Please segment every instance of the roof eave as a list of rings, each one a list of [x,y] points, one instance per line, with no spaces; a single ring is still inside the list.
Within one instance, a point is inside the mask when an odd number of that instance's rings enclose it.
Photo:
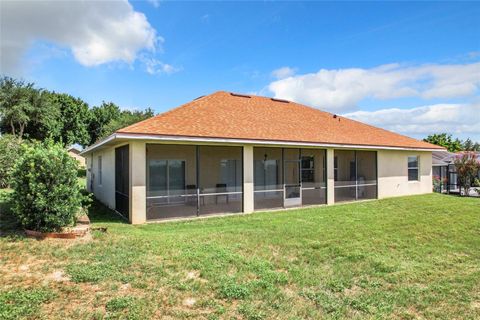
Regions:
[[[117,137],[117,133],[114,133],[112,134],[106,138],[95,143],[89,146],[83,150],[83,151],[79,154],[83,156],[91,152],[107,143],[116,139]]]
[[[334,143],[317,143],[309,142],[287,141],[271,140],[249,139],[226,138],[210,137],[175,136],[171,135],[148,134],[136,133],[128,133],[116,132],[103,140],[86,148],[80,155],[85,155],[99,148],[105,144],[117,139],[150,140],[158,141],[201,142],[244,144],[277,145],[287,145],[296,146],[315,147],[338,148],[372,149],[379,150],[402,150],[406,151],[410,150],[421,151],[439,151],[443,149],[435,148],[409,147],[391,146],[365,145],[346,144]]]

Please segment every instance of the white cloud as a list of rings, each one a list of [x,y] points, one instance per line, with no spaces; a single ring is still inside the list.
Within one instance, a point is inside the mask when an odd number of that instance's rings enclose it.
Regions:
[[[282,67],[272,71],[271,75],[275,78],[278,79],[284,79],[292,76],[295,74],[296,70],[295,68],[291,68],[286,66],[287,67]]]
[[[210,16],[209,14],[205,14],[201,17],[201,21],[204,23],[209,23],[210,21]]]
[[[169,64],[163,62],[154,58],[144,57],[141,58],[141,59],[145,66],[147,73],[152,74],[171,74],[180,71],[180,68],[177,68]]]
[[[148,2],[152,4],[155,8],[158,8],[160,5],[160,0],[147,0]]]
[[[470,135],[475,139],[480,141],[480,102],[475,102],[464,104],[440,104],[430,105],[406,109],[393,108],[374,111],[360,111],[344,114],[344,116],[349,118],[404,134],[418,136],[425,136],[432,133],[445,132],[457,135]]]
[[[415,97],[423,99],[469,97],[476,95],[480,86],[480,62],[468,64],[456,64],[444,65],[436,64],[413,66],[406,66],[399,64],[382,65],[371,69],[352,68],[333,70],[322,69],[316,73],[292,76],[272,82],[268,87],[275,97],[296,101],[324,109],[345,111],[354,109],[361,100],[369,98],[378,99],[392,99],[406,97]]]
[[[114,1],[0,1],[1,11],[1,56],[0,65],[2,73],[11,74],[18,74],[22,64],[22,59],[25,53],[35,41],[44,41],[65,48],[70,49],[75,59],[81,64],[88,67],[111,62],[124,62],[130,64],[136,60],[139,52],[143,51],[155,52],[159,43],[159,38],[155,30],[150,24],[144,14],[136,11],[126,0]]]

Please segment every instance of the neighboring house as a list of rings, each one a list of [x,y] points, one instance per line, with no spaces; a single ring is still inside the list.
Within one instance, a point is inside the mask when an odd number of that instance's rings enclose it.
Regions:
[[[298,206],[328,204],[359,200],[428,193],[432,192],[432,151],[445,149],[440,147],[306,106],[284,100],[225,92],[216,93],[198,98],[177,108],[119,130],[107,138],[89,147],[81,153],[87,158],[88,189],[102,202],[127,217],[131,223],[143,223],[147,221],[228,213],[250,212]]]
[[[449,152],[445,150],[441,150],[432,152],[432,173],[434,184],[434,188],[436,192],[447,193],[460,193],[460,186],[458,183],[458,176],[454,162],[455,157],[459,156],[463,153],[455,153]],[[476,152],[477,158],[480,159],[480,152]],[[472,193],[476,194],[475,190],[471,190]],[[435,180],[440,181],[435,183]],[[480,179],[480,172],[479,177]]]
[[[73,146],[67,150],[67,151],[70,156],[78,161],[79,165],[81,168],[85,168],[86,166],[85,158],[81,155],[80,155],[82,151]]]

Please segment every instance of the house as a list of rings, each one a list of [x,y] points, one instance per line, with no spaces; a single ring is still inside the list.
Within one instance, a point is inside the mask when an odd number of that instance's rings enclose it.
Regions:
[[[313,205],[331,204],[343,202],[427,193],[432,192],[432,152],[443,148],[339,116],[285,100],[219,91],[210,95],[200,97],[177,108],[119,130],[105,139],[89,147],[81,153],[87,158],[88,189],[101,201],[126,217],[134,224],[168,219],[231,213],[249,213],[255,211]]]
[[[461,193],[459,182],[458,184],[458,176],[456,167],[454,161],[456,157],[461,156],[462,152],[455,153],[444,150],[438,150],[432,152],[432,176],[434,188],[434,191],[442,193]],[[477,159],[480,159],[480,152],[475,152]],[[471,190],[472,195],[478,195],[475,190]],[[480,171],[479,173],[479,180],[480,178]]]
[[[68,149],[67,150],[68,154],[73,158],[77,160],[79,165],[81,168],[85,168],[86,166],[85,158],[80,153],[83,152],[74,146],[73,146]]]

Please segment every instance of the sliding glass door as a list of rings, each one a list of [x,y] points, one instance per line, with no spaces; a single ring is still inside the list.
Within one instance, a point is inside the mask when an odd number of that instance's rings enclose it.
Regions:
[[[186,160],[168,159],[170,160],[151,160],[149,163],[149,173],[150,171],[149,188],[150,192],[158,196],[162,196],[164,201],[168,203],[175,203],[183,200],[185,182],[186,172]]]

